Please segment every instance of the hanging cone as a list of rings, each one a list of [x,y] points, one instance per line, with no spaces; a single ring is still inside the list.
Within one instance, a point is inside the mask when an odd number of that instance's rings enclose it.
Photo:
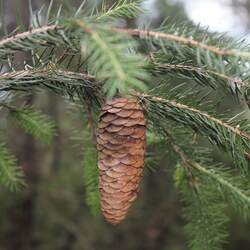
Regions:
[[[146,129],[145,124],[145,118],[141,107],[136,101],[125,98],[115,98],[111,101],[109,101],[103,106],[98,127],[97,139],[98,159],[98,164],[100,176],[99,179],[99,185],[101,197],[101,206],[102,212],[106,220],[113,224],[118,224],[126,217],[128,210],[134,200],[136,199],[139,187],[139,183],[143,172],[145,148],[145,133]]]

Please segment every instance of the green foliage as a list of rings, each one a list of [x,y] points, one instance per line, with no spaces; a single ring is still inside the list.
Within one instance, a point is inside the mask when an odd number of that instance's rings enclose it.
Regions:
[[[178,61],[180,59],[188,61],[192,61],[192,63],[201,66],[206,66],[207,68],[219,70],[221,73],[225,73],[226,67],[226,63],[222,63],[225,58],[227,62],[231,64],[230,67],[236,69],[233,65],[237,60],[249,60],[250,54],[249,48],[244,39],[245,38],[237,40],[224,33],[213,32],[209,31],[209,27],[203,27],[199,25],[194,25],[191,21],[186,21],[183,23],[174,23],[166,19],[156,31],[165,34],[165,37],[147,37],[147,46],[151,47],[152,46],[160,53],[162,58],[175,55]],[[242,65],[242,67],[246,67],[246,65]],[[237,67],[239,71],[241,68]]]
[[[99,12],[96,19],[99,20],[105,19],[108,18],[114,18],[121,17],[132,18],[136,17],[139,13],[143,12],[143,11],[139,6],[142,1],[143,0],[118,0],[120,1],[115,1],[113,5],[110,7],[108,9],[104,0],[100,14]]]
[[[98,183],[99,183],[98,178],[97,157],[97,153],[95,148],[93,147],[89,147],[85,149],[84,154],[84,159],[83,163],[84,171],[84,181],[86,193],[86,202],[89,207],[92,214],[95,215],[100,211],[100,201]]]
[[[208,186],[213,186],[217,193],[221,195],[222,198],[238,212],[245,218],[248,219],[250,215],[250,194],[249,196],[250,190],[249,183],[245,180],[235,174],[232,174],[230,169],[226,170],[225,168],[219,167],[217,166],[213,168],[205,168],[199,164],[195,164],[196,168],[199,173],[200,171],[202,181]]]
[[[156,76],[167,76],[195,82],[202,86],[206,86],[222,93],[229,92],[238,97],[248,89],[248,64],[250,53],[249,48],[243,39],[237,41],[223,33],[210,32],[208,28],[204,28],[200,26],[196,26],[190,22],[180,23],[172,23],[167,19],[158,30],[160,32],[154,36],[147,36],[144,43],[145,50],[150,54],[148,69]]]
[[[116,34],[103,25],[93,26],[82,21],[77,21],[78,26],[84,30],[87,33],[81,41],[81,46],[82,54],[86,56],[91,71],[100,81],[104,81],[103,89],[108,98],[111,98],[117,94],[128,94],[130,89],[134,88],[140,90],[146,90],[146,85],[142,80],[147,79],[147,73],[142,68],[143,62],[143,58],[139,53],[135,53],[137,43],[127,36],[122,34]]]
[[[250,186],[247,178],[242,178],[237,171],[233,170],[221,163],[217,161],[213,160],[211,152],[204,148],[195,151],[193,158],[198,162],[192,162],[193,172],[194,174],[198,174],[200,179],[204,184],[208,186],[212,186],[216,193],[220,195],[222,199],[230,206],[234,208],[244,219],[249,219],[250,213]]]
[[[181,164],[177,164],[176,167],[173,178],[174,180],[175,187],[177,188],[181,187],[181,186],[185,180],[186,178],[185,170],[184,169],[182,165]]]
[[[22,170],[18,167],[17,168],[17,164],[16,160],[12,154],[8,151],[3,143],[1,143],[0,146],[0,184],[8,188],[13,191],[18,189],[23,186],[24,186],[23,174]]]
[[[227,232],[226,228],[228,219],[225,213],[225,207],[217,193],[212,190],[210,186],[205,185],[199,180],[193,185],[197,185],[197,188],[192,188],[186,178],[186,180],[181,183],[180,189],[182,197],[187,206],[184,210],[184,214],[186,219],[187,219],[188,223],[185,227],[185,230],[189,240],[190,249],[194,250],[198,250],[202,249],[207,250],[221,250],[227,236]]]
[[[249,218],[250,210],[249,211],[250,199],[249,193],[250,187],[248,181],[241,176],[235,171],[233,172],[217,161],[215,162],[212,157],[211,151],[206,148],[194,148],[192,152],[185,142],[183,146],[186,152],[182,149],[171,136],[168,131],[163,132],[159,131],[163,135],[168,137],[171,146],[180,159],[180,163],[177,165],[174,176],[175,186],[181,190],[182,198],[188,206],[184,211],[189,223],[186,227],[186,232],[189,238],[191,249],[221,249],[221,243],[223,243],[226,237],[225,229],[225,225],[228,219],[225,215],[225,211],[226,205],[232,207],[237,211],[245,218]]]
[[[54,25],[50,25],[52,26],[48,26],[41,28],[34,29],[32,32],[28,32],[22,33],[18,35],[11,39],[7,38],[0,41],[0,59],[4,61],[5,60],[7,60],[10,55],[17,51],[28,51],[44,47],[44,44],[50,43],[50,46],[62,46],[68,43],[67,35],[64,31],[64,30]],[[71,47],[73,46],[71,43]]]
[[[0,74],[0,92],[14,93],[18,91],[26,92],[36,88],[47,89],[74,101],[87,106],[86,110],[97,110],[102,102],[117,95],[131,95],[136,96],[144,108],[148,121],[148,127],[154,132],[148,135],[148,147],[162,147],[164,154],[166,145],[172,148],[180,159],[180,163],[175,173],[175,185],[181,192],[183,200],[187,206],[184,212],[189,223],[185,229],[189,237],[191,249],[196,250],[204,249],[215,250],[221,249],[227,235],[225,229],[228,219],[225,212],[226,205],[231,206],[245,218],[249,218],[250,210],[250,188],[248,183],[250,142],[249,127],[246,122],[234,117],[230,119],[214,114],[218,100],[213,101],[213,105],[207,105],[207,97],[211,92],[201,96],[195,85],[200,84],[199,89],[206,93],[208,88],[221,99],[230,91],[239,100],[244,101],[248,100],[249,84],[249,65],[250,51],[243,41],[235,41],[224,34],[212,33],[205,29],[191,25],[164,25],[159,29],[150,31],[134,29],[116,28],[116,21],[121,18],[135,18],[141,11],[140,1],[119,0],[109,7],[104,3],[99,13],[95,8],[90,15],[83,16],[84,1],[71,18],[60,18],[61,6],[57,13],[57,17],[53,22],[49,20],[53,1],[49,6],[46,18],[46,26],[39,26],[39,17],[35,29],[0,40],[0,58],[5,66],[8,62],[8,71]],[[86,201],[94,215],[100,210],[100,200],[98,186],[97,152],[91,142],[89,133],[84,130],[85,136],[84,158],[83,163],[86,192]],[[49,143],[56,127],[41,113],[27,109],[11,109],[10,114],[24,129],[38,139]],[[193,133],[201,135],[214,145],[231,156],[236,169],[233,170],[218,161],[211,161],[204,151],[200,155],[191,140]],[[19,182],[20,172],[16,171],[14,160],[2,145],[0,149],[0,182],[13,189]],[[14,62],[14,53],[32,51],[33,65],[28,65],[25,61],[23,69]],[[155,169],[155,162],[160,162],[156,155],[148,151],[145,165]],[[153,82],[151,92],[160,97],[138,93],[147,90],[148,82]],[[166,79],[175,79],[173,83],[166,85]],[[95,126],[95,118],[90,122],[93,130]],[[176,79],[187,84],[176,84]],[[191,88],[186,86],[189,82],[194,83]]]
[[[0,91],[4,92],[13,91],[29,91],[35,88],[38,89],[47,89],[58,94],[69,98],[73,100],[81,98],[83,100],[89,100],[91,95],[91,100],[98,104],[98,92],[100,88],[94,77],[90,75],[81,73],[64,70],[59,69],[50,67],[38,68],[35,67],[31,69],[5,73],[1,75],[0,80]]]
[[[192,169],[192,174],[199,176],[199,180],[205,185],[212,188],[214,192],[218,194],[223,201],[231,207],[235,209],[244,219],[249,219],[250,213],[250,186],[248,182],[248,178],[242,178],[238,171],[230,169],[231,168],[227,167],[222,163],[213,159],[213,156],[211,151],[205,148],[197,148],[190,157],[196,161],[189,160],[189,163]]]
[[[38,111],[35,111],[28,108],[24,108],[26,109],[11,109],[10,114],[27,133],[29,133],[37,139],[45,143],[49,143],[55,133],[55,124],[45,115]]]
[[[77,149],[81,148],[80,155],[83,159],[81,163],[83,175],[82,183],[84,184],[85,198],[86,203],[92,215],[95,216],[100,212],[100,206],[99,183],[99,173],[97,163],[97,152],[94,143],[94,138],[93,134],[94,128],[90,128],[90,126],[85,126],[78,130],[74,130],[73,133],[72,139],[74,143],[73,147]],[[70,112],[75,114],[79,116],[80,113],[81,120],[83,118],[84,123],[87,123],[88,119],[90,119],[90,114],[86,110],[79,113],[74,105],[70,111]]]
[[[216,145],[220,147],[227,152],[230,153],[234,160],[235,166],[239,168],[245,174],[247,174],[249,170],[248,163],[246,159],[246,152],[250,151],[249,144],[250,136],[245,132],[237,128],[232,125],[214,117],[202,111],[186,105],[182,103],[179,103],[174,100],[170,100],[161,98],[154,97],[146,95],[141,95],[143,96],[138,96],[144,105],[148,115],[149,119],[155,127],[159,130],[166,128],[166,119],[175,120],[178,124],[182,124],[191,128],[196,132],[207,137],[209,141]]]
[[[173,78],[178,78],[182,80],[193,81],[203,87],[208,87],[214,90],[220,90],[231,93],[237,97],[238,97],[243,90],[246,86],[243,85],[247,84],[239,78],[235,78],[233,73],[228,72],[230,67],[232,68],[232,65],[228,64],[224,66],[224,71],[222,72],[217,68],[212,70],[205,65],[201,67],[200,65],[194,64],[192,60],[185,58],[179,58],[175,56],[166,56],[168,55],[162,56],[161,52],[156,55],[152,55],[152,60],[150,60],[148,67],[154,76],[166,76]],[[238,75],[244,74],[244,70],[242,68],[242,72],[237,74]]]

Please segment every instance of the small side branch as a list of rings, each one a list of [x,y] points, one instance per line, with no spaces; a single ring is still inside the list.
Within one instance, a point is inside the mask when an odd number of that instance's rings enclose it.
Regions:
[[[167,139],[168,141],[171,145],[176,154],[178,155],[184,165],[185,170],[188,176],[192,181],[193,178],[192,170],[193,166],[192,163],[180,146],[176,143],[173,137],[170,132],[166,129],[165,128],[163,132]]]
[[[64,76],[75,79],[79,79],[91,81],[95,81],[95,77],[89,74],[82,73],[70,71],[55,69],[41,68],[43,69],[35,69],[27,70],[13,71],[0,74],[0,83],[10,79],[20,79],[27,77],[43,76],[46,77],[46,75],[49,79],[49,75],[53,76],[54,75],[59,77],[60,76]]]
[[[197,162],[193,160],[189,159],[189,158],[184,151],[174,140],[168,132],[167,136],[168,140],[172,146],[175,152],[179,157],[186,171],[188,169],[189,176],[190,174],[194,180],[195,177],[193,175],[195,170],[201,175],[205,176],[206,180],[209,179],[214,182],[214,186],[222,196],[224,198],[228,201],[233,205],[235,209],[240,211],[244,217],[248,218],[250,209],[250,198],[246,192],[243,188],[243,185],[237,183],[233,178],[226,175],[222,172],[216,169],[212,168],[208,168],[203,166]]]
[[[234,78],[218,72],[211,70],[203,69],[203,68],[190,65],[182,64],[176,64],[166,63],[160,64],[162,63],[153,62],[153,66],[154,65],[160,69],[173,70],[181,70],[186,71],[195,72],[199,74],[207,75],[208,76],[210,74],[222,79],[225,80],[232,82],[236,82]],[[246,83],[240,80],[238,80],[238,85],[242,85],[242,86],[246,85]]]
[[[25,39],[32,36],[45,33],[49,31],[60,30],[58,29],[63,29],[63,28],[56,25],[53,25],[49,26],[44,26],[40,28],[32,29],[32,30],[17,34],[13,36],[5,38],[1,40],[0,41],[0,47],[3,46],[13,43],[17,42],[19,40]]]
[[[148,38],[150,37],[154,39],[160,39],[172,41],[189,46],[200,48],[207,50],[221,56],[235,56],[250,57],[250,52],[243,52],[235,50],[230,50],[222,49],[202,43],[191,38],[188,38],[172,34],[160,32],[150,31],[148,30],[130,29],[112,28],[111,30],[115,32],[118,32],[128,34],[128,35],[140,38]]]

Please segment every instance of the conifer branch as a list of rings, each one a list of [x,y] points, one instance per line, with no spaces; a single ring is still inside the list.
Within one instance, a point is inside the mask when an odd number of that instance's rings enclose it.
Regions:
[[[177,42],[178,43],[189,46],[203,49],[211,52],[216,54],[220,56],[234,56],[250,58],[250,52],[243,52],[235,50],[232,50],[222,49],[202,43],[191,38],[188,38],[172,34],[147,30],[131,29],[111,28],[111,30],[115,32],[124,33],[134,37],[141,38],[150,38],[150,37],[156,40],[160,39]]]
[[[95,77],[89,74],[85,74],[85,73],[62,70],[54,68],[49,67],[47,68],[41,68],[36,69],[36,68],[28,70],[24,70],[7,72],[0,74],[0,85],[1,83],[3,87],[5,82],[7,86],[10,81],[21,79],[26,80],[24,81],[31,79],[32,81],[32,77],[38,81],[38,78],[41,77],[46,78],[47,74],[47,78],[56,81],[57,77],[59,80],[62,75],[62,81],[66,79],[68,79],[68,81],[72,81],[74,79],[80,80],[81,79],[87,81],[95,81]]]
[[[106,8],[105,3],[104,1],[101,12],[102,13],[98,13],[96,20],[99,20],[107,18],[118,17],[124,17],[131,18],[135,17],[140,13],[144,11],[139,7],[139,4],[143,1],[141,0],[118,0],[120,1],[115,1],[113,5],[109,8]]]
[[[29,31],[23,32],[24,33],[19,33],[10,37],[4,38],[1,40],[0,41],[0,47],[7,47],[9,43],[10,44],[13,44],[25,39],[33,37],[37,35],[44,34],[48,32],[49,31],[53,31],[63,29],[63,27],[60,28],[60,27],[56,25],[52,25],[50,26],[44,26],[40,28],[36,28]]]
[[[189,245],[190,249],[193,250],[203,249],[204,250],[222,250],[222,247],[225,242],[228,235],[227,224],[228,226],[228,217],[225,212],[225,204],[222,202],[218,193],[211,192],[210,188],[204,185],[199,188],[198,192],[194,192],[194,190],[186,183],[182,183],[180,189],[182,198],[187,207],[185,207],[183,213],[188,222],[184,229],[188,237]]]
[[[17,162],[13,155],[8,151],[3,143],[1,143],[0,146],[0,184],[5,186],[11,190],[14,191],[25,185],[24,183],[22,170],[18,167],[17,166]]]
[[[187,206],[184,210],[184,215],[188,222],[185,226],[185,233],[189,236],[188,241],[189,240],[190,249],[208,249],[206,250],[215,249],[221,249],[222,244],[227,236],[226,229],[228,218],[225,214],[225,205],[221,198],[222,193],[221,191],[221,187],[215,186],[219,189],[214,192],[213,188],[210,188],[211,183],[207,184],[197,176],[197,172],[195,166],[197,163],[189,159],[183,150],[175,141],[169,131],[165,130],[163,135],[171,145],[176,154],[179,156],[181,162],[181,166],[178,165],[175,172],[175,183],[181,194],[183,200]],[[191,176],[188,172],[183,173],[182,168],[191,170]],[[212,186],[218,183],[213,183]]]
[[[97,154],[96,150],[91,143],[92,142],[88,142],[90,146],[84,149],[84,157],[83,161],[84,175],[84,180],[86,195],[86,202],[90,209],[91,213],[95,216],[100,210],[100,197],[98,184],[99,182],[98,176],[97,159]],[[87,142],[89,138],[90,140],[90,135],[85,135],[84,139],[87,144]]]
[[[40,46],[52,45],[56,46],[64,44],[70,45],[67,36],[75,36],[74,29],[70,30],[70,26],[67,25],[67,28],[62,24],[58,25],[53,25],[45,26],[38,28],[25,32],[0,40],[0,58],[6,58],[6,55],[15,52],[13,51],[21,50],[25,51],[36,48]],[[143,39],[150,38],[157,40],[161,39],[171,41],[177,42],[177,43],[206,50],[216,54],[220,56],[234,56],[246,58],[250,58],[250,52],[247,51],[243,52],[232,49],[223,49],[200,42],[193,39],[167,33],[154,31],[134,29],[130,29],[118,28],[113,27],[111,28],[107,28],[107,31],[117,33],[123,34]],[[80,23],[83,21],[77,19],[73,23]],[[32,45],[32,47],[28,47],[27,44]],[[68,35],[64,34],[67,30]],[[74,37],[80,40],[80,37]]]
[[[158,63],[153,59],[149,63],[147,68],[152,74],[156,76],[160,75],[169,76],[174,78],[178,78],[184,80],[189,80],[193,81],[197,83],[203,87],[209,87],[214,90],[218,90],[221,86],[225,91],[229,91],[229,93],[234,95],[238,100],[240,95],[240,94],[244,93],[246,95],[247,89],[247,82],[241,80],[241,79],[224,74],[226,73],[221,73],[214,70],[206,69],[205,67],[201,67],[189,64],[179,63]],[[244,100],[247,101],[246,96]]]
[[[229,204],[233,206],[235,210],[239,212],[245,219],[249,219],[250,215],[250,199],[249,192],[250,194],[249,184],[243,180],[238,178],[234,175],[230,175],[230,171],[221,168],[220,171],[218,167],[210,168],[206,168],[196,162],[192,162],[192,166],[204,176],[204,182],[206,181],[208,184],[211,179],[215,183],[217,191],[221,193],[221,195]]]
[[[44,88],[59,94],[73,98],[79,97],[89,99],[90,95],[92,100],[98,101],[98,94],[100,87],[99,83],[95,79],[94,77],[88,74],[75,72],[53,68],[41,68],[26,70],[7,72],[0,75],[0,91],[26,91],[36,88]]]
[[[202,178],[202,183],[203,183],[216,189],[216,190],[226,202],[227,202],[247,220],[250,216],[250,187],[248,183],[242,180],[242,178],[239,179],[235,174],[231,174],[231,170],[220,167],[218,165],[214,166],[206,167],[196,161],[190,159],[185,152],[175,141],[169,131],[165,130],[164,134],[167,138],[175,152],[179,157],[185,169],[188,169],[187,173],[189,177],[191,176],[194,180],[195,173],[198,172],[199,174],[199,178]],[[213,183],[211,186],[211,181]]]
[[[144,94],[137,94],[137,96],[141,102],[144,106],[149,118],[154,125],[163,129],[166,128],[165,119],[170,119],[175,121],[181,124],[188,126],[197,132],[207,137],[210,141],[224,150],[229,153],[230,153],[234,161],[235,166],[239,167],[246,175],[249,171],[249,166],[246,156],[250,152],[249,143],[250,139],[250,135],[236,127],[214,117],[208,114],[207,113],[178,102],[165,99]]]
[[[108,98],[111,98],[118,93],[123,94],[127,94],[130,87],[132,87],[141,90],[145,90],[146,86],[143,80],[147,79],[147,73],[141,66],[143,59],[140,54],[125,52],[129,49],[134,51],[136,47],[136,43],[127,37],[116,34],[111,35],[107,28],[99,27],[92,28],[90,24],[80,20],[76,20],[76,25],[90,36],[82,40],[82,49],[84,53],[87,53],[88,57],[88,62],[91,66],[97,79],[102,80],[100,81],[106,80],[103,86],[104,92]]]
[[[238,59],[234,58],[235,62],[233,63],[231,59],[227,62],[221,58],[217,58],[216,56],[191,49],[183,48],[179,46],[163,45],[161,44],[157,51],[153,53],[151,51],[154,47],[153,43],[148,45],[149,52],[149,56],[147,69],[151,72],[151,74],[156,76],[161,75],[190,81],[197,83],[203,87],[209,87],[217,91],[221,89],[234,95],[238,100],[247,95],[248,84],[246,76],[247,64],[240,60],[242,67],[235,67],[239,63]]]
[[[38,28],[32,29],[32,30],[17,34],[0,40],[0,59],[5,60],[8,56],[17,51],[29,51],[36,48],[47,46],[53,46],[64,45],[62,44],[66,43],[64,37],[62,39],[64,27],[57,25],[48,25],[50,26],[45,26]]]
[[[20,109],[16,109],[11,107],[9,108],[11,117],[15,119],[20,126],[28,133],[29,133],[37,139],[45,143],[49,143],[55,133],[55,123],[46,116],[40,112],[32,110],[28,108]]]
[[[237,80],[233,77],[211,70],[196,66],[185,64],[174,64],[168,63],[160,64],[162,63],[153,62],[152,65],[153,67],[152,71],[155,71],[162,70],[166,73],[170,72],[168,71],[179,72],[192,72],[198,75],[203,76],[207,78],[206,80],[208,81],[211,76],[212,75],[228,82],[237,82],[238,88],[240,88],[246,85],[247,85],[247,83],[241,80]],[[191,78],[190,76],[190,79],[196,80],[195,77]],[[210,82],[206,83],[209,84],[209,83]]]
[[[178,103],[174,101],[167,100],[163,98],[154,96],[152,96],[145,94],[138,94],[139,97],[142,98],[142,102],[144,98],[146,99],[148,98],[152,100],[157,102],[157,101],[168,104],[171,106],[181,110],[185,110],[193,112],[198,114],[199,115],[204,117],[213,122],[214,122],[219,125],[226,128],[227,129],[240,136],[248,140],[250,140],[250,135],[242,131],[238,128],[230,125],[208,114],[199,110],[188,106],[184,104]]]

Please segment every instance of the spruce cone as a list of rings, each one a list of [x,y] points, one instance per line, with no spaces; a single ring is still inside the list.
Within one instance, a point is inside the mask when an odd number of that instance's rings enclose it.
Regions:
[[[145,131],[146,131],[144,114],[140,105],[135,100],[131,100],[124,98],[114,98],[113,100],[108,102],[103,106],[98,127],[97,139],[98,159],[98,164],[100,176],[99,179],[99,186],[101,197],[101,206],[102,212],[106,220],[113,224],[118,224],[126,217],[128,210],[134,200],[136,199],[139,187],[139,183],[143,172],[145,148]]]

